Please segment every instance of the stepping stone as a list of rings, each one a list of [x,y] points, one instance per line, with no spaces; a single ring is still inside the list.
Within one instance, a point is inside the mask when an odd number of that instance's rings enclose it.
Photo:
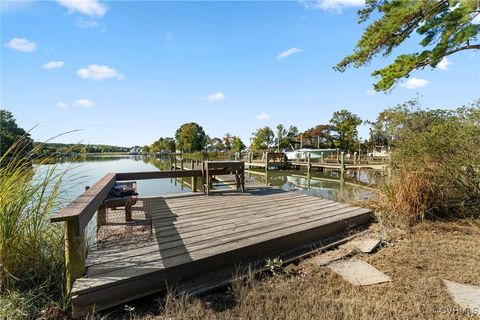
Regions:
[[[382,283],[391,281],[391,278],[380,271],[371,265],[366,262],[358,260],[343,260],[341,261],[336,261],[329,264],[328,267],[333,271],[342,276],[345,280],[354,285],[360,286],[364,286]]]
[[[463,284],[443,279],[443,281],[446,287],[448,292],[456,304],[457,304],[461,307],[467,312],[480,312],[480,287],[476,286]]]
[[[341,248],[347,248],[351,250],[355,249],[364,253],[370,253],[374,251],[380,244],[381,240],[373,238],[366,238],[362,239],[359,239],[353,240],[341,246]]]
[[[351,251],[339,249],[331,251],[328,251],[323,253],[319,255],[313,259],[313,263],[318,266],[324,266],[334,261],[342,259],[347,256],[351,253]]]
[[[355,246],[357,248],[362,252],[365,253],[370,253],[374,251],[380,244],[382,242],[378,239],[372,238],[366,238],[364,239],[360,239],[356,241]]]

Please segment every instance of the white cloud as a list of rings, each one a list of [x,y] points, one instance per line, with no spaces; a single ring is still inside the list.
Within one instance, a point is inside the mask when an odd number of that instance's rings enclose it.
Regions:
[[[82,68],[77,71],[78,76],[84,79],[99,80],[104,80],[110,78],[115,78],[119,80],[124,79],[123,75],[116,70],[107,66],[93,64],[88,66],[87,68]]]
[[[449,58],[445,57],[437,64],[436,68],[443,70],[447,70],[449,69],[448,66],[452,64],[451,63],[448,59]]]
[[[296,47],[292,47],[294,48],[291,48],[278,54],[277,57],[277,61],[279,61],[291,55],[298,53],[303,52],[303,50]]]
[[[414,89],[422,87],[425,87],[429,82],[428,80],[415,78],[411,78],[409,79],[401,85],[403,87],[407,89]]]
[[[270,115],[264,112],[263,112],[258,115],[256,117],[257,120],[266,120],[270,119]]]
[[[62,102],[58,102],[56,106],[61,109],[65,109],[69,107],[68,106],[66,103]]]
[[[102,17],[108,10],[108,8],[97,0],[57,0],[58,3],[68,9],[69,15],[76,12],[93,17]]]
[[[318,0],[314,1],[298,0],[305,8],[312,9],[318,9],[328,11],[333,11],[337,13],[341,13],[344,8],[355,7],[361,7],[365,5],[365,0]]]
[[[86,99],[79,99],[75,101],[74,101],[73,105],[77,107],[88,108],[88,107],[92,107],[94,104],[94,102],[90,100]]]
[[[212,102],[217,102],[225,99],[226,97],[224,93],[222,92],[215,92],[217,93],[213,93],[204,98],[206,100]]]
[[[15,50],[23,52],[31,52],[35,50],[37,46],[35,42],[28,40],[24,38],[14,38],[4,45],[7,45],[5,46],[14,50]]]
[[[82,18],[78,18],[75,22],[76,26],[77,26],[83,29],[91,28],[95,28],[100,27],[100,25],[97,21],[93,20],[87,20]]]
[[[63,67],[64,63],[64,61],[51,61],[42,65],[42,68],[45,69],[49,70]]]

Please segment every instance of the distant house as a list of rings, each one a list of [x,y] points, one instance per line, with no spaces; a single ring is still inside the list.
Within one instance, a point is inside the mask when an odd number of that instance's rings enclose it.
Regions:
[[[130,149],[129,154],[133,155],[137,155],[142,153],[142,148],[139,146],[135,146]]]

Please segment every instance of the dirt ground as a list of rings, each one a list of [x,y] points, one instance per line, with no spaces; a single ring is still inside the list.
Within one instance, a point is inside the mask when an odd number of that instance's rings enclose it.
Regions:
[[[372,233],[382,236],[386,240],[380,249],[372,254],[362,254],[355,257],[369,263],[392,278],[392,282],[365,287],[357,287],[349,284],[327,267],[317,267],[308,259],[300,262],[296,271],[292,273],[281,272],[273,275],[265,275],[258,279],[251,277],[245,281],[233,283],[230,287],[199,297],[174,297],[173,293],[162,297],[153,297],[124,306],[109,314],[98,315],[99,318],[115,319],[119,318],[150,319],[423,319],[480,319],[480,314],[464,313],[450,298],[442,282],[443,279],[474,285],[480,285],[480,221],[470,220],[459,222],[423,222],[407,232],[398,230],[385,230],[377,225],[372,227]]]

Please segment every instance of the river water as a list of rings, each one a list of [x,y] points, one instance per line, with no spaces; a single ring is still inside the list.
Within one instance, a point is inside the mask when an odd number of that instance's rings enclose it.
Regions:
[[[383,178],[380,172],[371,171],[359,171],[347,172],[344,180],[342,181],[338,172],[332,171],[320,172],[313,169],[309,175],[306,171],[294,170],[248,170],[247,175],[265,184],[316,196],[327,199],[336,200],[362,198],[368,197],[378,185],[382,184]],[[169,170],[170,162],[168,158],[156,158],[140,156],[120,155],[87,155],[69,159],[61,160],[54,164],[42,165],[38,174],[54,167],[59,171],[67,170],[62,188],[65,192],[62,197],[67,201],[72,200],[83,192],[86,186],[91,186],[106,174],[110,172],[133,172]],[[153,180],[140,180],[136,182],[140,196],[152,196],[185,192],[191,191],[187,186],[183,185],[180,180],[172,179],[157,179]]]

